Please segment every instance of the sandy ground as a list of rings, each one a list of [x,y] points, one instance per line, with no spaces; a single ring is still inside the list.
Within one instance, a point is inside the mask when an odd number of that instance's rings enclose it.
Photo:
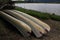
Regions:
[[[25,40],[25,39],[18,31],[14,26],[1,18],[0,19],[0,40]],[[60,21],[55,21],[50,19],[48,20],[43,20],[44,22],[50,25],[51,29],[51,31],[44,36],[40,38],[39,39],[33,36],[32,37],[30,40],[60,40]]]

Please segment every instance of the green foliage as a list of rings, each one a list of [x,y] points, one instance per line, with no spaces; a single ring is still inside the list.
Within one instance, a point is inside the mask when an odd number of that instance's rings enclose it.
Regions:
[[[38,18],[45,19],[51,19],[60,21],[60,16],[53,14],[55,13],[51,14],[43,12],[39,12],[34,10],[30,10],[18,7],[17,6],[16,10],[21,11],[28,14]]]
[[[3,4],[9,2],[11,0],[0,0],[0,5],[2,3]]]
[[[51,15],[50,18],[54,20],[60,21],[60,16],[58,15]]]

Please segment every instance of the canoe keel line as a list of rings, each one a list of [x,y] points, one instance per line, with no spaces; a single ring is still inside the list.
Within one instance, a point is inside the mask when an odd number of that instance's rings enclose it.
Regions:
[[[15,27],[16,27],[19,32],[26,38],[29,40],[32,32],[33,32],[34,35],[38,38],[42,37],[44,35],[42,34],[47,34],[50,30],[50,26],[47,24],[38,19],[27,14],[16,10],[2,10],[4,11],[0,11],[0,14],[2,18],[3,18],[10,23]]]

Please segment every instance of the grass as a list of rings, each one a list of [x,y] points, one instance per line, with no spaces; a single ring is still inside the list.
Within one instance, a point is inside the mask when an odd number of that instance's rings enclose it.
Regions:
[[[34,10],[30,10],[18,7],[14,8],[19,11],[21,11],[28,14],[41,19],[51,19],[55,20],[60,21],[60,16],[56,15],[43,12],[36,11]]]
[[[54,20],[60,21],[60,16],[58,15],[51,15],[50,18]]]

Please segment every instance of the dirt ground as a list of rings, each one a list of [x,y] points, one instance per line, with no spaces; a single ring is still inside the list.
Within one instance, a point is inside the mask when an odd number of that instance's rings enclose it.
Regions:
[[[20,34],[16,28],[14,28],[14,26],[1,18],[0,19],[0,40],[25,40],[25,38]],[[29,40],[60,40],[60,21],[55,21],[50,19],[48,20],[43,20],[44,22],[50,25],[51,29],[51,31],[44,36],[38,39],[38,38],[31,36],[33,37]]]

